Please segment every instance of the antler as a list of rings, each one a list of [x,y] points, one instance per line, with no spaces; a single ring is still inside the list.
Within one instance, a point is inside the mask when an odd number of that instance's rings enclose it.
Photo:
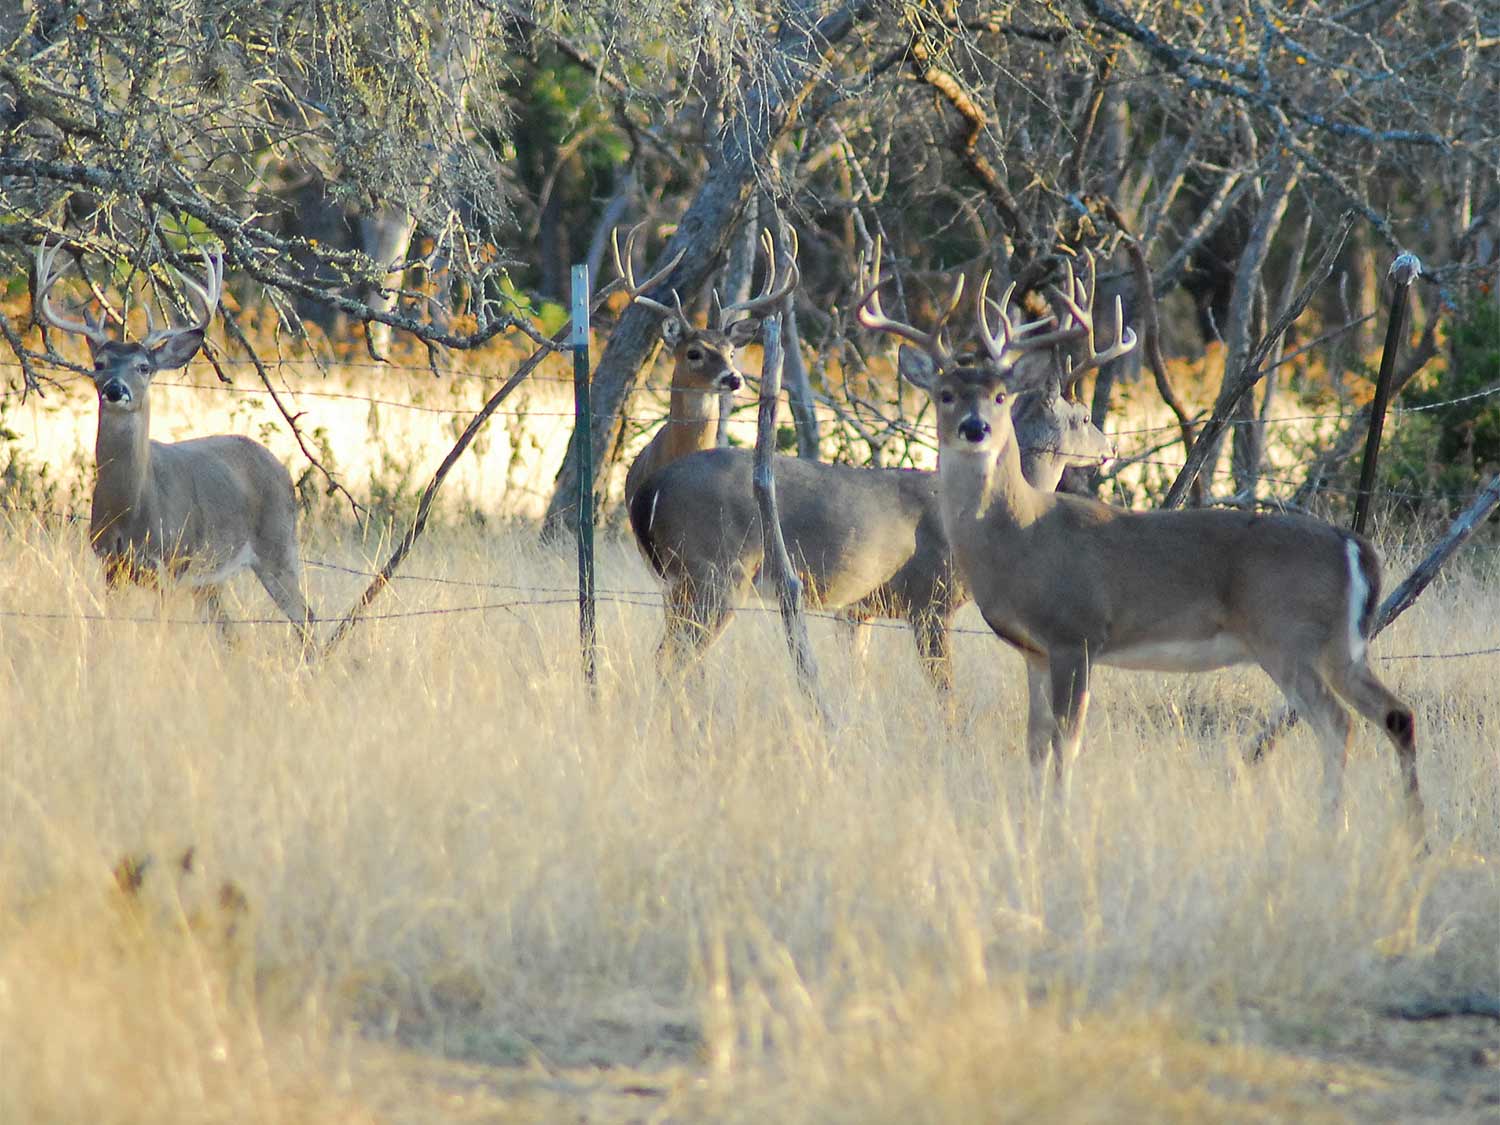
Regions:
[[[996,307],[999,314],[1000,332],[998,338],[989,325],[987,307],[991,302],[987,295],[992,273],[986,272],[981,285],[980,298],[977,304],[976,314],[981,341],[990,359],[998,362],[1006,351],[1027,352],[1077,338],[1082,331],[1074,326],[1063,327],[1051,332],[1024,336],[1023,334],[1051,323],[1051,318],[1046,318],[1017,325],[1010,319],[1009,306],[1017,285],[1013,282],[1008,286]]]
[[[713,294],[713,300],[717,313],[716,322],[720,331],[728,331],[730,314],[738,312],[746,312],[753,316],[758,316],[775,306],[794,290],[800,279],[800,271],[797,262],[799,243],[796,228],[788,227],[790,242],[790,251],[787,271],[780,285],[776,285],[776,276],[774,242],[769,228],[762,228],[759,245],[767,257],[767,273],[763,289],[757,297],[719,308],[717,290]]]
[[[636,283],[633,274],[632,260],[637,239],[647,224],[644,220],[628,233],[623,254],[618,240],[618,228],[612,232],[612,248],[615,264],[625,291],[633,301],[666,315],[676,316],[687,324],[687,319],[676,289],[671,290],[675,305],[675,309],[651,298],[644,296],[644,292],[664,280],[677,266],[686,254],[686,248],[681,249],[661,268],[640,284]]]
[[[964,275],[959,275],[946,308],[931,331],[925,333],[911,325],[885,316],[879,297],[879,290],[883,282],[881,275],[882,239],[877,237],[874,244],[871,268],[867,276],[875,279],[858,305],[858,319],[865,328],[897,335],[925,349],[940,369],[951,364],[953,358],[951,350],[942,341],[943,330],[959,304],[964,288]]]
[[[1124,325],[1122,300],[1118,294],[1114,299],[1114,316],[1115,324],[1114,343],[1102,352],[1096,347],[1093,311],[1097,282],[1097,268],[1093,254],[1086,251],[1082,254],[1087,266],[1087,283],[1077,278],[1071,262],[1066,264],[1067,292],[1051,289],[1054,298],[1060,301],[1073,320],[1075,331],[1086,342],[1087,356],[1076,367],[1069,358],[1063,377],[1065,389],[1069,389],[1087,372],[1134,349],[1137,342],[1136,333]]]
[[[55,269],[55,262],[64,245],[61,241],[53,247],[48,247],[44,239],[39,245],[35,256],[36,276],[36,290],[35,305],[37,313],[49,325],[63,331],[84,336],[98,347],[110,342],[110,337],[101,324],[96,324],[86,318],[82,321],[68,319],[58,315],[51,305],[49,295],[61,272]]]
[[[141,343],[143,347],[150,349],[172,338],[194,331],[201,331],[207,328],[222,295],[223,283],[223,259],[221,254],[207,254],[205,267],[206,285],[201,285],[185,275],[178,275],[182,285],[194,294],[204,306],[199,322],[181,327],[168,326],[161,329],[151,329]]]

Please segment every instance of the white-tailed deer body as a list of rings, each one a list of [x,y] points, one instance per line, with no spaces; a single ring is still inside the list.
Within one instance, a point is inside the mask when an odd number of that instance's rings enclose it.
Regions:
[[[1058,334],[1034,338],[1010,323],[1002,301],[1001,333],[996,336],[981,316],[989,363],[960,365],[939,350],[903,355],[903,374],[929,392],[938,412],[943,520],[958,563],[988,624],[1027,659],[1029,685],[1028,750],[1039,770],[1050,754],[1057,774],[1080,745],[1093,665],[1189,672],[1251,662],[1259,664],[1318,733],[1324,754],[1324,794],[1329,810],[1338,805],[1350,728],[1340,697],[1384,731],[1394,744],[1411,819],[1420,826],[1422,811],[1416,769],[1413,712],[1383,686],[1366,664],[1366,643],[1381,584],[1378,561],[1368,541],[1308,517],[1224,511],[1131,512],[1090,499],[1038,490],[1024,478],[1011,409],[1018,357],[1038,342],[1058,343]],[[1064,302],[1072,312],[1068,331],[1086,343],[1086,359],[1073,376],[1135,345],[1115,306],[1115,343],[1101,352],[1093,346],[1092,288],[1069,275]],[[873,291],[861,313],[873,325],[887,327]],[[909,339],[922,335],[902,325]]]
[[[855,625],[877,616],[909,620],[925,669],[941,690],[951,686],[949,631],[953,616],[970,597],[953,561],[941,515],[937,474],[918,470],[860,468],[780,456],[774,467],[783,538],[811,606],[839,610]],[[752,454],[749,450],[715,449],[681,458],[648,478],[632,496],[628,511],[639,545],[666,586],[666,631],[660,653],[668,665],[701,651],[724,630],[736,609],[760,584],[763,562],[760,516],[752,488]],[[1054,378],[1026,395],[1018,416],[1028,478],[1039,488],[1054,489],[1067,463],[1100,461],[1113,452],[1108,439],[1091,424],[1086,407],[1066,399]]]
[[[150,387],[155,372],[184,366],[200,348],[222,288],[222,261],[209,259],[207,287],[183,280],[205,306],[201,322],[190,327],[154,330],[138,344],[112,340],[100,323],[64,319],[52,309],[48,295],[58,276],[53,266],[60,247],[38,249],[37,260],[37,314],[54,328],[86,336],[91,352],[100,408],[96,446],[97,473],[90,523],[91,546],[104,563],[107,584],[112,590],[127,580],[154,586],[163,576],[191,586],[201,607],[223,626],[225,622],[217,588],[242,570],[252,569],[272,598],[309,644],[314,616],[302,594],[294,496],[288,471],[264,446],[239,435],[221,435],[168,443],[150,440]]]

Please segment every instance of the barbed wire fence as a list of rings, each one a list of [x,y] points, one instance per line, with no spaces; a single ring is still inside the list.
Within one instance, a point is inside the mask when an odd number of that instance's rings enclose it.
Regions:
[[[352,613],[339,620],[333,639],[343,635],[354,619],[375,622],[432,620],[451,616],[504,612],[521,621],[521,611],[577,605],[577,591],[570,587],[447,578],[436,575],[396,572],[406,553],[401,550],[381,569],[365,569],[318,558],[303,559],[305,566],[367,579],[372,583]],[[362,405],[427,414],[471,416],[468,437],[489,417],[573,419],[574,409],[501,408],[500,403],[524,380],[572,386],[572,376],[550,375],[534,370],[551,349],[541,348],[509,376],[457,370],[442,372],[440,385],[464,380],[501,386],[478,411],[472,403],[433,404],[380,397],[372,394],[283,385],[279,393],[290,398],[356,402]],[[452,587],[517,595],[502,600],[374,613],[361,612],[376,592],[394,582]],[[1152,455],[1175,444],[1180,427],[1175,422],[1114,430],[1111,437],[1147,439],[1146,451],[1118,459],[1119,466],[1149,466],[1177,472],[1182,464]],[[97,613],[2,610],[0,618],[43,620],[73,619],[123,625],[220,625],[203,619],[161,616],[136,617]],[[278,392],[267,382],[264,364],[220,355],[218,366],[255,366],[265,385],[260,387],[161,380],[154,385],[173,389],[263,397]],[[1251,419],[1228,418],[1225,425],[1289,425],[1347,424],[1356,413],[1343,411]],[[1438,401],[1391,408],[1392,415],[1417,415],[1500,396],[1499,384]],[[597,589],[598,602],[629,608],[656,608],[661,602],[655,589]],[[1311,483],[1263,473],[1257,479],[1264,484],[1320,494],[1353,497],[1358,489],[1321,480]],[[936,427],[919,419],[884,418],[889,427],[929,450],[936,451]],[[1387,660],[1428,660],[1461,659],[1500,654],[1500,645],[1450,651],[1394,653],[1380,657]],[[0,510],[68,524],[88,522],[86,514],[37,506],[0,503]],[[431,365],[384,362],[340,361],[338,366],[406,376],[415,371],[431,378]],[[1381,498],[1414,502],[1455,499],[1450,491],[1387,489],[1379,491]],[[646,428],[661,422],[663,413],[622,415],[622,422]],[[232,627],[287,626],[283,618],[251,618],[228,622]],[[1267,495],[1251,498],[1251,505],[1288,508],[1285,499]],[[1314,468],[1315,458],[1276,465],[1277,472]],[[1202,474],[1210,478],[1233,476],[1232,468],[1205,467]],[[955,627],[954,634],[991,637],[988,629]],[[904,622],[875,620],[867,623],[878,628],[905,630]],[[740,607],[740,612],[779,612],[775,606],[751,604]],[[0,392],[0,399],[37,392],[24,386]],[[841,619],[837,612],[809,609],[808,616],[831,620]],[[53,381],[62,386],[88,377],[76,372]],[[436,489],[429,484],[420,516],[425,517]],[[466,444],[461,440],[443,464],[449,467]],[[1487,490],[1477,487],[1474,494],[1461,498],[1472,506]],[[1152,447],[1148,439],[1169,434],[1173,439]],[[282,366],[305,367],[314,361],[289,360]]]

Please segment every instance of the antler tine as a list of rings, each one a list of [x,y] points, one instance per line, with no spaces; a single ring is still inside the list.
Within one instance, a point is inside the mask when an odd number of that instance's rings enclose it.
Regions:
[[[83,336],[98,346],[110,342],[110,337],[103,329],[102,324],[96,325],[86,319],[81,321],[61,317],[52,306],[50,300],[50,292],[60,275],[60,271],[55,270],[55,261],[65,245],[61,241],[54,246],[48,248],[45,237],[38,246],[35,257],[36,275],[36,288],[35,303],[36,311],[46,323],[62,331]]]
[[[790,242],[787,270],[779,285],[777,284],[774,240],[769,228],[762,228],[759,245],[767,257],[767,273],[761,293],[755,298],[721,307],[717,321],[720,331],[727,329],[729,316],[737,312],[746,312],[754,316],[780,303],[800,283],[800,270],[797,264],[799,241],[796,229],[788,226],[788,238]]]
[[[876,236],[869,277],[873,278],[873,282],[859,302],[857,316],[861,325],[870,330],[884,332],[902,337],[923,348],[934,360],[940,369],[951,364],[952,356],[942,343],[940,337],[941,324],[930,333],[925,333],[911,325],[886,316],[879,297],[879,290],[883,282],[881,277],[882,239]]]
[[[976,310],[976,318],[980,336],[986,352],[992,360],[999,361],[1010,341],[1016,334],[1016,330],[1009,317],[1008,308],[1016,287],[1014,281],[1007,287],[998,305],[1000,317],[1001,334],[997,337],[991,328],[988,319],[987,307],[991,302],[987,295],[993,272],[987,270],[982,280]]]
[[[673,290],[676,309],[643,295],[644,291],[663,281],[677,266],[685,255],[686,248],[681,249],[662,267],[638,285],[634,280],[632,262],[637,239],[648,222],[642,221],[628,233],[623,256],[619,244],[617,227],[612,233],[612,249],[616,268],[624,285],[625,290],[632,300],[665,315],[678,315],[686,322],[677,292]]]

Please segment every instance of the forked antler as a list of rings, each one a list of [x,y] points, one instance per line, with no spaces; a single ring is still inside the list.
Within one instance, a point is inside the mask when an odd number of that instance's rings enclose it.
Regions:
[[[1017,325],[1011,319],[1009,309],[1016,287],[1014,281],[1009,285],[997,304],[988,298],[988,289],[992,274],[987,271],[981,284],[980,296],[976,309],[977,324],[982,343],[990,359],[999,362],[1005,352],[1024,353],[1078,338],[1083,333],[1079,327],[1066,325],[1044,334],[1032,331],[1054,323],[1050,317]],[[998,337],[988,322],[988,307],[994,303],[999,315],[1000,330]]]
[[[1134,349],[1137,342],[1136,332],[1124,325],[1122,300],[1118,293],[1114,299],[1114,343],[1102,351],[1097,348],[1093,312],[1097,283],[1097,267],[1094,255],[1086,250],[1082,255],[1087,268],[1087,283],[1076,276],[1070,260],[1065,265],[1067,280],[1066,291],[1051,288],[1052,297],[1064,306],[1085,344],[1087,354],[1080,364],[1074,365],[1071,358],[1067,359],[1063,376],[1064,390],[1069,391],[1085,373]]]
[[[44,239],[39,245],[35,255],[36,281],[35,307],[42,320],[53,327],[65,332],[84,336],[98,347],[111,341],[101,322],[96,324],[86,316],[83,321],[73,320],[60,316],[50,304],[49,294],[61,273],[56,267],[56,260],[64,245],[61,241],[50,248]]]
[[[172,338],[194,331],[201,331],[207,328],[222,296],[223,282],[223,259],[221,254],[207,254],[205,267],[206,285],[201,285],[184,275],[178,275],[182,285],[194,294],[204,306],[199,322],[181,327],[166,326],[160,329],[151,328],[141,343],[144,348],[152,349]],[[148,325],[150,320],[148,309]]]
[[[729,330],[731,313],[746,312],[755,318],[769,311],[795,289],[800,280],[800,270],[797,264],[799,241],[795,228],[787,227],[790,243],[787,271],[778,286],[776,276],[774,241],[770,229],[762,228],[759,245],[767,260],[767,273],[762,291],[758,296],[720,308],[717,289],[712,292],[712,301],[715,311],[714,322],[721,332]]]
[[[965,281],[963,274],[958,275],[951,297],[931,332],[924,332],[907,323],[890,318],[884,313],[878,291],[885,280],[881,277],[882,240],[877,235],[874,245],[870,270],[865,276],[873,281],[858,305],[858,319],[865,328],[899,336],[923,348],[932,358],[940,371],[951,364],[954,355],[943,340],[943,331],[961,300]]]
[[[637,284],[634,278],[632,262],[638,237],[647,224],[645,220],[630,230],[622,253],[617,228],[612,233],[612,248],[615,265],[624,290],[633,301],[664,314],[677,316],[687,323],[679,295],[674,287],[672,291],[675,309],[644,295],[645,291],[660,283],[676,268],[686,254],[686,248],[681,249],[662,267],[641,283]]]

